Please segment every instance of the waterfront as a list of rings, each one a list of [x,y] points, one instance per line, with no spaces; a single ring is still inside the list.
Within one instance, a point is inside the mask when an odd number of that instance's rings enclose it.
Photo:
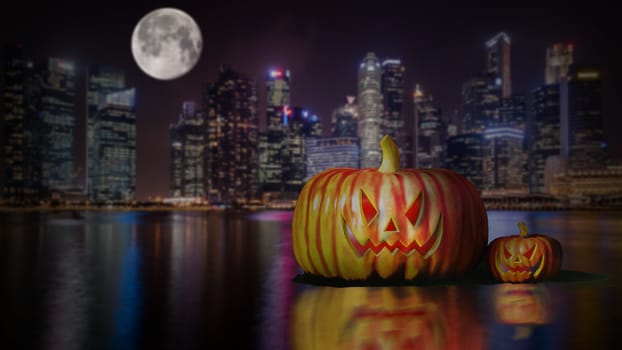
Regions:
[[[208,211],[84,211],[84,220],[44,213],[0,213],[0,348],[98,349],[194,349],[215,348],[274,349],[383,348],[465,348],[533,348],[598,349],[619,348],[622,343],[616,326],[622,322],[622,212],[581,212],[489,211],[490,240],[504,234],[516,234],[516,222],[524,220],[532,232],[546,233],[560,240],[564,249],[564,278],[558,281],[522,286],[474,282],[419,286],[334,288],[291,282],[299,272],[291,254],[290,237],[291,212],[263,211],[246,214]],[[521,300],[519,309],[509,307],[516,296]]]

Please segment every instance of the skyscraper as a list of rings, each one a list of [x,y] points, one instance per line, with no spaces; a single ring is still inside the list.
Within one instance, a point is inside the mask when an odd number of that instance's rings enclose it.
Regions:
[[[476,133],[467,133],[448,138],[447,143],[446,168],[454,171],[464,176],[473,183],[474,186],[479,190],[483,189],[483,157],[484,155],[482,134]]]
[[[526,113],[526,95],[514,94],[509,97],[503,98],[500,100],[499,111],[499,118],[489,127],[517,127],[523,129],[526,127],[527,120]]]
[[[265,134],[262,134],[262,140],[260,148],[259,183],[262,192],[279,192],[283,190],[283,161],[282,157],[284,144],[285,130],[283,115],[284,108],[289,108],[290,104],[291,75],[289,70],[277,69],[273,69],[268,72],[266,79],[266,110],[267,130]]]
[[[41,191],[41,163],[39,146],[41,141],[38,136],[42,130],[37,114],[39,93],[39,86],[35,73],[33,62],[24,56],[20,47],[8,46],[3,48],[1,60],[2,66],[2,76],[0,80],[2,84],[2,109],[4,120],[4,134],[2,138],[2,145],[4,153],[4,167],[2,177],[2,193],[7,202],[13,204],[25,204],[36,200]]]
[[[529,133],[531,136],[529,143],[529,190],[533,193],[543,193],[545,190],[544,174],[547,158],[560,155],[560,88],[559,84],[542,85],[532,92],[532,105],[530,113],[532,114],[532,120],[529,127]]]
[[[604,140],[602,113],[602,96],[601,73],[598,67],[583,65],[572,65],[568,79],[561,79],[560,86],[561,119],[560,123],[561,133],[561,155],[567,157],[571,169],[586,169],[601,168],[606,165],[606,144]]]
[[[400,159],[401,167],[408,168],[412,167],[412,154],[410,141],[405,130],[405,122],[403,114],[404,92],[404,67],[399,59],[385,59],[382,64],[382,81],[381,85],[383,98],[384,110],[383,130],[382,134],[389,134],[394,140],[400,151]]]
[[[42,182],[45,190],[62,192],[75,186],[75,176],[74,163],[75,157],[74,140],[75,118],[75,71],[74,64],[70,61],[54,58],[50,58],[47,62],[41,65],[38,70],[41,84],[41,102],[39,112],[40,117],[43,123],[44,133],[44,143],[42,149]]]
[[[127,203],[135,199],[136,179],[136,90],[132,88],[106,94],[105,99],[94,117],[95,128],[92,142],[93,159],[97,159],[97,163],[92,169],[90,176],[92,188],[92,199],[101,202],[107,201]]]
[[[244,205],[257,198],[258,192],[258,178],[259,158],[257,153],[258,145],[258,122],[257,111],[258,105],[256,85],[254,81],[222,65],[216,82],[210,85],[206,95],[207,125],[207,135],[206,188],[209,202],[227,205]]]
[[[170,126],[171,148],[171,193],[173,197],[204,197],[204,172],[205,164],[204,147],[206,138],[205,135],[205,127],[203,115],[199,111],[194,101],[185,101],[182,106],[182,110],[177,123]]]
[[[482,132],[490,124],[496,121],[499,117],[499,103],[501,96],[501,91],[496,82],[496,77],[492,74],[488,73],[486,74],[480,74],[476,75],[463,84],[462,91],[462,130],[465,132]]]
[[[298,107],[291,107],[285,106],[283,112],[283,119],[285,134],[282,151],[282,190],[288,192],[293,192],[297,198],[298,193],[303,187],[306,176],[306,169],[305,165],[306,157],[306,142],[310,139],[321,137],[322,131],[320,120],[317,115],[311,113],[306,109]]]
[[[505,127],[490,128],[486,129],[483,140],[484,144],[483,151],[483,188],[490,190],[526,190],[526,174],[527,155],[524,151],[524,131],[519,128],[504,126]]]
[[[358,91],[359,109],[360,117],[358,127],[358,134],[360,139],[361,151],[361,168],[376,168],[380,165],[381,157],[381,153],[379,143],[382,137],[383,119],[383,109],[381,85],[382,71],[380,64],[376,56],[373,52],[369,52],[360,65],[358,75]]]
[[[568,70],[574,59],[572,45],[556,44],[546,50],[545,84],[532,91],[532,101],[530,109],[531,121],[527,129],[530,137],[528,141],[529,153],[529,191],[535,193],[542,193],[546,191],[545,180],[545,168],[548,157],[560,157],[562,146],[562,111],[565,111],[565,127],[568,128],[568,105],[569,101],[568,88]],[[560,92],[560,83],[564,84],[564,93]],[[569,132],[565,132],[566,138]]]
[[[505,32],[500,32],[492,38],[485,42],[486,47],[487,61],[486,70],[495,77],[495,84],[501,88],[501,97],[509,97],[511,94],[511,75],[510,52],[510,47],[511,43],[510,38]]]
[[[334,137],[351,137],[358,138],[358,129],[359,115],[358,106],[356,105],[354,96],[347,96],[345,99],[345,104],[334,110],[332,114],[331,123],[331,135]]]
[[[413,94],[415,117],[416,144],[415,163],[415,168],[438,168],[444,165],[445,148],[446,144],[445,142],[447,137],[445,123],[443,122],[441,109],[435,103],[432,95],[426,95],[417,83]]]
[[[573,64],[573,53],[574,47],[570,44],[565,45],[560,43],[556,43],[551,47],[546,50],[545,84],[558,84],[562,78],[567,77],[570,65]]]
[[[325,170],[332,168],[359,168],[360,152],[358,138],[354,137],[340,136],[342,137],[314,138],[308,138],[306,141],[306,180]]]
[[[86,182],[85,190],[89,198],[94,198],[93,187],[94,175],[96,171],[95,167],[100,163],[96,157],[97,153],[95,147],[95,136],[98,130],[97,119],[97,114],[106,104],[106,96],[110,93],[119,91],[125,89],[125,81],[124,74],[120,71],[110,67],[94,65],[87,66],[86,117],[86,172],[85,176]]]

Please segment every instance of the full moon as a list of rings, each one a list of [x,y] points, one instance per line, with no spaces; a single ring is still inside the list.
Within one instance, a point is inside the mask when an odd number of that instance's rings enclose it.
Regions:
[[[159,80],[171,80],[182,76],[192,69],[199,59],[202,49],[202,38],[200,30],[194,19],[181,10],[170,8],[160,8],[149,13],[140,20],[134,29],[131,42],[132,53],[137,65],[148,75]]]

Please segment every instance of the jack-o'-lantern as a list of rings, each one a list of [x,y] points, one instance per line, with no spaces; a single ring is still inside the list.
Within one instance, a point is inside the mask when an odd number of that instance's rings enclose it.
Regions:
[[[562,251],[561,244],[553,238],[537,234],[528,234],[526,226],[522,221],[519,225],[520,234],[498,238],[492,241],[489,247],[488,260],[490,269],[493,277],[498,281],[519,283],[522,282],[534,282],[554,277],[560,272],[562,261]]]
[[[293,247],[296,259],[306,273],[349,280],[364,280],[372,277],[404,279],[453,277],[463,274],[479,262],[485,250],[488,237],[487,215],[482,200],[473,185],[463,176],[445,169],[399,169],[399,149],[388,135],[381,140],[383,158],[379,169],[330,169],[319,174],[308,181],[299,195],[294,214],[292,226]]]
[[[323,287],[306,291],[298,297],[293,309],[291,341],[292,349],[301,350],[312,349],[316,350],[335,349],[461,349],[466,342],[473,349],[483,348],[483,329],[472,316],[473,312],[474,300],[469,303],[461,299],[458,303],[458,294],[451,291],[451,287],[425,288],[412,287],[354,288],[339,288]]]

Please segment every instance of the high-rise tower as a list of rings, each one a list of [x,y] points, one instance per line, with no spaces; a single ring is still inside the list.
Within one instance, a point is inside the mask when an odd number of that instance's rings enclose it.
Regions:
[[[96,128],[92,139],[94,159],[97,159],[97,163],[89,174],[92,188],[91,198],[97,201],[129,202],[135,199],[136,177],[136,93],[135,88],[106,93],[102,106],[100,105],[95,117]]]
[[[446,142],[446,131],[445,124],[442,119],[442,111],[435,103],[432,95],[426,95],[417,83],[413,96],[415,109],[415,129],[417,133],[415,138],[417,145],[415,149],[415,168],[438,168],[444,166],[444,159]]]
[[[495,84],[501,87],[502,97],[509,97],[511,94],[511,74],[510,51],[511,39],[505,32],[501,32],[486,42],[487,63],[486,68],[487,72],[495,75]]]
[[[401,161],[400,162],[402,167],[407,168],[412,167],[412,153],[410,147],[410,143],[405,130],[405,122],[403,114],[404,94],[404,73],[405,69],[400,59],[385,59],[382,64],[382,83],[381,85],[383,97],[384,117],[384,129],[383,134],[388,134],[392,137],[399,148]]]
[[[570,44],[565,45],[560,43],[556,43],[551,47],[546,50],[545,84],[554,84],[559,83],[561,78],[567,77],[570,65],[573,64],[573,53],[574,47]]]
[[[358,137],[358,130],[359,114],[358,107],[355,102],[356,98],[353,96],[347,96],[345,99],[345,104],[333,111],[331,122],[331,135],[334,137]]]
[[[75,172],[74,168],[75,160],[74,138],[75,124],[75,68],[72,62],[60,59],[50,58],[47,62],[41,65],[38,70],[41,81],[41,100],[39,115],[44,125],[44,141],[42,145],[42,180],[45,190],[62,192],[75,186]]]
[[[258,106],[256,82],[226,67],[221,66],[217,81],[209,86],[206,98],[207,120],[207,148],[206,175],[208,198],[211,203],[220,203],[226,205],[245,205],[255,199],[258,193],[258,170],[259,166],[258,147],[258,121],[257,110]]]
[[[382,137],[383,117],[383,109],[381,85],[382,71],[378,58],[373,52],[369,52],[360,64],[358,76],[358,87],[359,109],[360,116],[358,128],[358,134],[360,139],[361,149],[361,168],[376,168],[380,165],[381,157],[381,153],[379,143]]]
[[[194,101],[185,101],[182,106],[182,110],[177,123],[170,126],[171,148],[171,192],[173,197],[204,197],[204,164],[205,128],[204,119],[202,113],[198,110],[197,105]]]
[[[106,96],[111,93],[123,90],[125,86],[125,79],[122,71],[109,67],[94,65],[87,66],[86,105],[86,172],[85,176],[86,182],[85,190],[89,198],[94,198],[93,191],[93,185],[94,177],[97,171],[96,167],[101,164],[97,158],[97,154],[94,141],[98,131],[97,117],[98,113],[101,109],[106,107]]]
[[[568,79],[562,79],[560,86],[561,119],[560,123],[561,135],[561,155],[567,157],[570,168],[579,169],[586,169],[603,168],[606,164],[606,144],[604,140],[602,113],[602,93],[601,72],[598,67],[583,65],[572,65]]]
[[[2,82],[2,110],[4,121],[4,134],[1,139],[4,155],[4,167],[2,177],[2,192],[5,200],[12,204],[25,204],[37,200],[41,185],[41,164],[38,134],[42,129],[37,115],[39,91],[34,69],[33,62],[23,55],[21,48],[13,46],[8,46],[3,48],[1,60],[2,64],[0,82]]]

